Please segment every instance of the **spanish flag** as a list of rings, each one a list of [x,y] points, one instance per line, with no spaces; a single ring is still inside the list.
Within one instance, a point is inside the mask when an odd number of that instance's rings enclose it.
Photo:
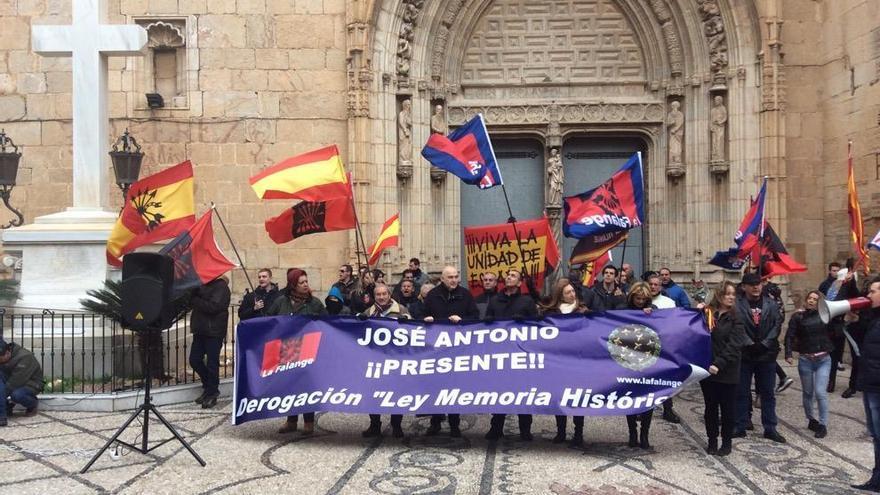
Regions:
[[[347,196],[349,192],[347,179],[337,147],[333,145],[324,148],[289,158],[266,169],[249,179],[250,184],[260,199],[301,199],[307,201],[318,201]]]
[[[107,260],[110,265],[121,266],[121,256],[139,247],[155,242],[172,238],[185,231],[195,223],[194,186],[192,166],[189,160],[140,180],[131,185],[127,197],[127,201],[107,241]]]
[[[870,266],[868,249],[864,240],[864,232],[862,216],[855,184],[852,151],[852,142],[848,142],[848,211],[850,222],[850,226],[851,238],[859,258],[855,266],[863,265],[867,271]]]
[[[399,213],[394,215],[385,222],[375,243],[369,249],[369,256],[368,265],[376,265],[383,250],[389,247],[398,245],[400,229]]]

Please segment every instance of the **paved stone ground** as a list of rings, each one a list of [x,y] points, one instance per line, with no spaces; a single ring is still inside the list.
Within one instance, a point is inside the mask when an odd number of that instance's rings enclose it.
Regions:
[[[8,428],[0,429],[0,493],[22,494],[37,493],[164,493],[179,495],[187,493],[404,494],[554,494],[558,495],[767,494],[849,494],[848,484],[866,480],[873,461],[869,439],[865,433],[861,396],[846,400],[834,394],[828,437],[817,441],[805,427],[798,382],[779,397],[780,431],[790,442],[782,446],[762,439],[759,431],[734,442],[734,453],[726,458],[710,457],[703,452],[702,398],[698,387],[692,387],[675,400],[684,423],[672,426],[655,415],[652,432],[653,452],[627,448],[624,418],[587,419],[586,448],[578,449],[550,444],[556,428],[552,417],[535,418],[535,442],[518,441],[515,416],[508,416],[507,432],[512,436],[492,447],[482,438],[489,425],[487,416],[463,416],[464,438],[422,437],[428,418],[404,417],[407,439],[363,440],[359,433],[367,424],[367,417],[332,413],[319,416],[316,435],[280,437],[275,432],[281,420],[253,422],[237,427],[230,426],[230,401],[208,412],[193,406],[162,407],[162,411],[209,464],[202,469],[177,442],[162,446],[148,457],[132,452],[114,460],[106,453],[85,476],[77,473],[128,415],[124,413],[41,412],[36,418],[14,417]],[[160,424],[151,425],[151,440],[169,437]],[[132,442],[141,430],[133,425],[122,438]],[[791,376],[798,376],[795,367],[786,367]]]

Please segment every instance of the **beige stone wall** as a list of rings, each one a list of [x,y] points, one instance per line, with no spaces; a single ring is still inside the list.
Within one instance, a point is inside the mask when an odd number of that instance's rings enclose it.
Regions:
[[[347,149],[345,30],[344,0],[108,0],[109,23],[128,23],[148,17],[184,19],[187,26],[187,106],[181,109],[145,110],[145,72],[143,59],[111,58],[110,111],[114,138],[128,126],[147,153],[141,177],[189,158],[195,166],[197,211],[202,212],[214,201],[251,273],[263,265],[274,269],[282,280],[286,267],[297,266],[307,269],[314,289],[324,291],[335,281],[337,265],[348,258],[348,233],[332,233],[309,236],[279,248],[266,236],[262,223],[292,204],[281,200],[261,204],[247,183],[247,178],[264,167],[293,154],[336,143],[345,158]],[[38,216],[61,210],[71,204],[71,94],[70,60],[38,57],[30,51],[30,25],[70,23],[70,1],[0,0],[0,124],[24,150],[13,204],[22,206],[28,223]],[[216,221],[218,242],[231,258],[235,255]],[[240,270],[232,274],[234,289],[239,292],[247,285]],[[112,183],[109,195],[115,208],[121,204],[121,194]]]
[[[809,262],[810,274],[792,278],[795,286],[814,288],[823,277],[825,264],[832,260],[842,261],[854,252],[849,237],[849,222],[847,214],[847,140],[853,140],[856,178],[868,241],[880,228],[880,187],[878,161],[880,150],[880,18],[880,0],[828,0],[820,2],[805,2],[786,0],[783,12],[785,20],[783,32],[787,84],[786,136],[788,183],[788,243],[796,258]],[[880,266],[878,253],[873,251],[874,267]]]

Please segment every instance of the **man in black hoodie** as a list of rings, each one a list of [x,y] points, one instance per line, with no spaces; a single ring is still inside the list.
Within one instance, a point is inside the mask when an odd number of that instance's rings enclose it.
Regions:
[[[752,376],[754,376],[761,402],[761,417],[764,430],[764,437],[778,443],[787,442],[777,431],[776,401],[775,399],[776,359],[780,350],[779,339],[782,323],[777,305],[771,298],[762,295],[762,280],[756,273],[746,273],[741,280],[742,292],[736,302],[737,316],[744,324],[747,335],[753,343],[743,349],[740,380],[737,391],[737,425],[733,437],[744,437],[746,426],[750,421],[751,391]]]
[[[460,277],[459,270],[454,267],[448,266],[443,269],[441,276],[441,284],[430,291],[425,298],[425,310],[427,315],[424,320],[429,323],[438,320],[447,320],[453,323],[458,323],[464,319],[478,319],[479,311],[470,292],[466,289],[460,286]],[[449,414],[448,417],[451,437],[460,437],[460,414]],[[429,436],[437,435],[441,429],[442,415],[432,415],[430,426],[424,435]]]
[[[590,306],[589,302],[584,301],[592,311],[604,311],[618,309],[625,305],[626,301],[626,295],[617,284],[618,269],[614,266],[609,264],[602,269],[602,277],[597,284],[594,285],[593,289],[594,299],[593,306]]]
[[[220,277],[194,290],[190,300],[192,311],[190,325],[193,338],[189,361],[190,365],[202,380],[203,394],[195,401],[204,408],[211,408],[216,405],[219,394],[219,357],[227,331],[229,313],[228,309],[231,296],[228,282],[225,277]]]
[[[272,282],[272,271],[267,268],[263,268],[258,271],[257,277],[258,281],[258,285],[253,292],[247,292],[244,296],[238,311],[240,321],[262,316],[266,316],[266,311],[275,299],[280,294],[277,284]]]
[[[504,291],[498,294],[489,300],[485,318],[490,319],[520,319],[529,318],[534,319],[538,318],[536,302],[530,295],[521,293],[522,275],[520,271],[512,269],[507,272]],[[493,414],[491,420],[491,427],[484,437],[488,440],[497,440],[503,436],[503,430],[506,414]],[[532,414],[518,414],[520,436],[522,440],[530,441],[534,438],[531,433]]]

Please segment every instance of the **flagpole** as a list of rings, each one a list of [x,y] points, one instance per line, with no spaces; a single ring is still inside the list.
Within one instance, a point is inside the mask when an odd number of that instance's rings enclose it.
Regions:
[[[216,215],[221,224],[222,227],[229,240],[233,250],[239,262],[240,266],[243,271],[250,288],[253,292],[255,288],[251,280],[241,257],[232,238],[228,231],[222,218],[216,208],[215,202],[211,201],[211,209],[213,214]]]
[[[361,264],[360,253],[362,247],[368,271],[370,269],[369,262],[369,256],[366,250],[366,246],[364,240],[354,197],[354,189],[353,184],[350,184],[351,190],[350,199],[355,220],[356,226],[356,233],[355,237],[356,245],[356,262],[358,266],[358,271],[360,271],[362,265]]]
[[[521,243],[521,237],[516,224],[517,220],[513,214],[506,189],[506,187],[502,181],[501,187],[509,214],[508,223],[512,224],[514,231],[520,256],[520,260],[522,264],[522,275],[528,275],[527,268],[525,263],[524,254]]]
[[[625,261],[625,257],[628,238],[628,234],[624,239],[624,240],[622,248],[622,252],[620,262],[621,270],[623,266]]]
[[[757,248],[758,252],[757,268],[757,272],[759,279],[762,278],[762,273],[763,257],[762,250],[764,239],[764,233],[766,214],[767,200],[767,192],[765,188],[764,194],[763,203],[761,210],[761,221],[759,229],[758,244]],[[766,174],[763,178],[764,184],[766,188],[766,184],[769,177]]]

